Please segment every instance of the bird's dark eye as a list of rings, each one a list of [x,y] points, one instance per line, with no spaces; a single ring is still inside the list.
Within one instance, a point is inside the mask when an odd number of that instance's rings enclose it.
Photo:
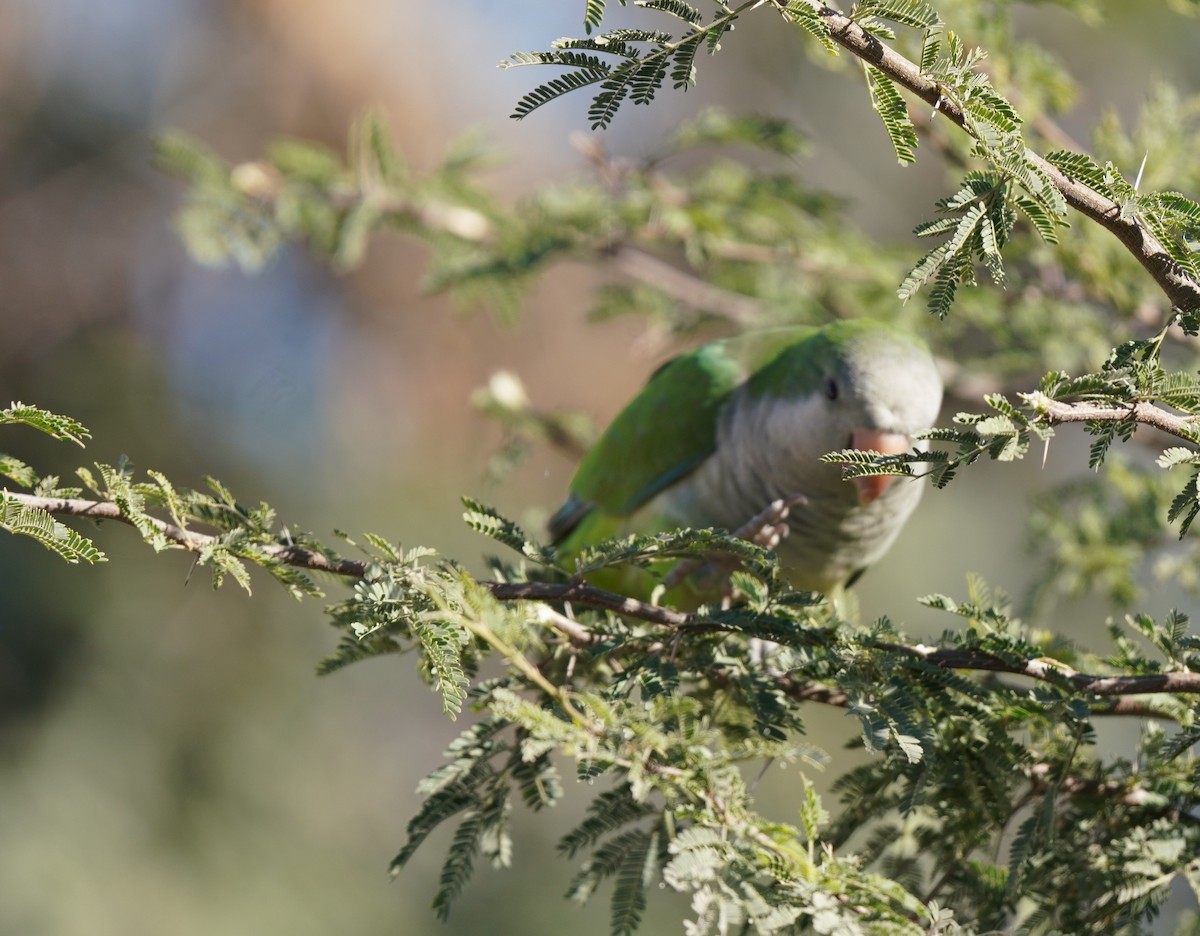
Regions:
[[[837,400],[839,395],[839,388],[837,380],[831,376],[825,379],[824,388],[824,392],[827,398],[831,401]]]

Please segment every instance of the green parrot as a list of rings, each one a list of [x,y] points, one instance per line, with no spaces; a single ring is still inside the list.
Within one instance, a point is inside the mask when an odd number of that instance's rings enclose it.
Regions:
[[[875,321],[849,319],[818,327],[790,327],[752,332],[704,345],[664,363],[585,455],[572,481],[568,500],[552,517],[548,527],[564,567],[572,570],[574,558],[587,545],[611,536],[708,527],[737,530],[778,499],[804,496],[791,510],[776,549],[786,576],[797,589],[829,593],[847,586],[886,552],[920,499],[924,485],[913,479],[879,475],[844,482],[839,466],[820,462],[825,453],[850,448],[893,454],[912,450],[914,434],[933,425],[940,409],[943,385],[928,348],[917,338]],[[641,568],[596,575],[595,584],[647,597],[659,579]],[[692,600],[706,599],[702,584],[685,585],[693,590]]]

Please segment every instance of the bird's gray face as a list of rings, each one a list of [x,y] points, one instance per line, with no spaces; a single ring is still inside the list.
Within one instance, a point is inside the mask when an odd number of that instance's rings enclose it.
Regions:
[[[941,405],[942,385],[935,365],[928,353],[914,345],[893,341],[872,342],[853,348],[842,358],[831,364],[822,386],[824,423],[830,434],[826,439],[832,450],[846,448],[890,454],[903,454],[917,447],[923,450],[928,443],[914,441],[913,436],[935,423]],[[860,504],[868,504],[883,495],[898,478],[882,475],[854,479],[853,483]]]
[[[792,372],[805,375],[805,383],[779,392],[740,390],[722,414],[718,445],[723,470],[738,482],[732,485],[744,494],[737,506],[739,511],[780,496],[799,493],[843,509],[877,500],[894,487],[894,479],[885,475],[846,485],[840,467],[819,461],[825,453],[850,448],[895,454],[912,450],[914,434],[933,425],[941,406],[941,381],[929,352],[921,346],[893,333],[868,333],[852,344],[824,356],[823,361],[801,361]]]

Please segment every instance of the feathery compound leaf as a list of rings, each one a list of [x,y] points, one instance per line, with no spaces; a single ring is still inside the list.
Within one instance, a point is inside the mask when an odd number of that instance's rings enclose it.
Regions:
[[[647,70],[655,67],[655,61],[643,61],[631,60],[619,64],[601,84],[601,89],[594,97],[588,111],[588,118],[591,122],[591,130],[605,129],[610,125],[621,105],[633,90],[635,76],[648,74]]]
[[[1200,488],[1198,484],[1199,473],[1193,473],[1186,483],[1183,489],[1174,498],[1168,510],[1168,522],[1175,522],[1178,518],[1181,522],[1179,537],[1182,539],[1200,512]]]
[[[660,89],[666,76],[668,67],[668,59],[664,56],[651,56],[634,73],[630,82],[631,87],[630,98],[634,104],[648,105]]]
[[[276,560],[260,559],[256,550],[250,554],[259,564],[297,600],[305,598],[324,598],[324,592],[318,588],[311,578],[300,569],[281,563]],[[250,586],[248,572],[244,575],[239,573],[239,568],[243,574],[246,568],[239,561],[236,568],[232,567],[232,563],[224,562],[224,568],[233,574],[236,580],[249,594]],[[235,556],[225,552],[229,559],[237,560]]]
[[[1200,277],[1200,256],[1184,235],[1195,233],[1189,230],[1181,230],[1180,226],[1172,222],[1170,214],[1162,211],[1158,198],[1152,195],[1145,198],[1148,203],[1147,209],[1139,212],[1138,216],[1142,221],[1166,248],[1173,259],[1190,274],[1194,277]]]
[[[950,196],[938,200],[937,205],[940,212],[956,212],[994,193],[1005,185],[1005,178],[994,172],[973,171],[966,174],[958,190]]]
[[[439,887],[432,905],[440,919],[445,921],[448,917],[451,904],[459,896],[474,871],[474,858],[479,849],[484,827],[483,817],[478,810],[467,812],[455,832],[439,877]]]
[[[919,0],[885,0],[880,2],[857,5],[852,9],[851,18],[858,20],[875,17],[918,29],[932,29],[940,24],[940,18],[937,12],[929,5]]]
[[[563,74],[530,91],[518,102],[511,117],[518,120],[523,119],[535,110],[568,93],[604,81],[610,73],[608,69],[589,68]]]
[[[589,815],[558,842],[558,850],[572,858],[580,851],[592,846],[602,838],[631,822],[636,821],[656,812],[655,807],[645,802],[637,802],[627,784],[604,792],[594,799],[588,809]]]
[[[971,205],[959,220],[954,232],[944,245],[953,257],[963,252],[969,241],[975,233],[985,213],[985,206],[979,202]]]
[[[198,185],[222,185],[228,181],[228,166],[201,142],[186,134],[174,130],[157,135],[154,140],[155,156],[158,163],[164,170]]]
[[[157,552],[178,547],[175,543],[167,538],[146,512],[143,493],[131,481],[132,470],[127,463],[122,462],[116,467],[98,463],[96,466],[100,473],[103,485],[102,495],[116,503],[123,515],[142,535],[144,540]],[[80,469],[79,474],[90,487],[95,486],[90,474]]]
[[[1006,172],[1022,186],[1033,198],[1037,200],[1056,221],[1065,222],[1067,214],[1067,205],[1064,197],[1041,168],[1031,162],[1026,151],[1022,148],[1019,153],[1009,154],[995,160],[996,167]]]
[[[603,568],[625,565],[645,566],[652,563],[678,559],[707,559],[718,556],[735,558],[750,574],[765,582],[774,582],[777,578],[778,567],[770,552],[761,546],[715,529],[684,529],[650,536],[634,535],[607,540],[588,546],[581,551],[577,561],[580,573],[587,574]]]
[[[1200,376],[1183,372],[1175,372],[1162,375],[1151,387],[1147,388],[1147,392],[1160,402],[1187,413],[1195,413],[1200,406]]]
[[[407,828],[408,839],[402,849],[393,859],[390,866],[390,873],[396,875],[416,852],[419,847],[440,824],[458,814],[477,807],[482,797],[481,792],[493,788],[499,776],[486,759],[492,755],[490,749],[485,752],[487,757],[473,759],[468,769],[456,779],[426,797],[417,813],[409,822]]]
[[[497,718],[486,718],[464,729],[448,746],[445,756],[453,760],[424,777],[417,786],[417,794],[430,797],[459,784],[471,785],[482,777],[493,776],[487,764],[494,755],[507,749],[505,744],[496,737],[510,725],[507,721]]]
[[[73,418],[56,414],[49,411],[17,402],[12,402],[10,406],[0,411],[0,425],[9,424],[23,424],[39,430],[59,440],[71,441],[83,447],[86,439],[91,437],[89,430]]]
[[[924,460],[926,454],[922,453],[915,457],[910,453],[895,455],[885,455],[878,452],[855,449],[847,449],[822,455],[819,460],[824,463],[843,464],[843,478],[850,479],[862,477],[887,475],[904,476],[912,476],[911,462]]]
[[[563,789],[559,772],[548,752],[530,760],[523,759],[515,750],[511,765],[512,777],[517,784],[525,805],[534,811],[553,806],[563,797]]]
[[[950,251],[948,243],[944,242],[935,247],[923,256],[908,273],[898,288],[897,293],[899,299],[905,302],[915,294],[930,279],[936,275],[945,262]]]
[[[971,242],[976,236],[978,227],[985,214],[985,205],[975,201],[958,220],[950,238],[927,253],[910,271],[898,289],[898,296],[903,302],[912,297],[921,286],[931,278],[935,278],[935,293],[931,296],[929,305],[931,312],[943,318],[948,311],[960,282],[971,281]]]
[[[510,56],[510,61],[499,63],[502,69],[531,65],[546,64],[609,71],[613,65],[610,61],[589,53],[600,53],[629,59],[641,57],[638,47],[613,38],[611,33],[594,38],[565,38],[557,40],[552,51],[535,53],[523,52]]]
[[[1195,465],[1200,464],[1200,452],[1180,446],[1166,448],[1155,461],[1158,466],[1164,468],[1169,468],[1184,464],[1190,464]]]
[[[649,829],[634,827],[609,840],[595,850],[569,885],[568,898],[581,903],[586,902],[604,880],[617,875],[620,895],[614,894],[612,909],[612,930],[614,934],[628,934],[633,931],[624,927],[633,918],[634,927],[644,907],[644,887],[639,886],[652,842],[656,837]]]
[[[651,30],[628,27],[613,30],[591,40],[597,49],[606,49],[616,44],[623,46],[627,43],[651,43],[660,45],[670,42],[673,38],[670,32],[658,30]],[[560,39],[555,42],[556,47],[568,48],[589,40]],[[620,54],[635,57],[640,53],[635,49],[627,49]]]
[[[723,36],[734,28],[732,17],[719,20],[707,27],[705,31],[705,42],[709,55],[715,55],[721,48],[720,41]]]
[[[586,0],[584,25],[585,31],[589,34],[602,23],[606,4],[605,0]]]
[[[77,564],[82,561],[92,564],[107,561],[105,556],[91,541],[57,521],[52,515],[43,510],[27,506],[8,496],[6,492],[0,491],[0,528],[14,534],[30,537],[71,564]]]
[[[1021,126],[1021,119],[1009,102],[997,94],[984,92],[973,95],[963,104],[963,111],[971,117],[974,122],[986,124],[1004,134],[1011,134]]]
[[[1070,178],[1082,182],[1097,192],[1112,197],[1112,191],[1106,180],[1106,170],[1095,163],[1089,155],[1062,150],[1050,152],[1045,157],[1046,161],[1057,168]]]
[[[940,26],[927,31],[923,38],[920,55],[920,69],[923,74],[927,74],[933,70],[941,51]]]
[[[911,164],[915,159],[914,151],[918,144],[916,132],[909,116],[906,102],[892,81],[881,72],[870,65],[863,65],[868,83],[872,105],[881,118],[901,165]]]
[[[530,541],[523,530],[516,524],[501,515],[495,510],[468,497],[463,497],[462,502],[467,509],[462,516],[469,527],[507,546],[528,558],[541,562],[546,558],[538,547]]]
[[[940,319],[944,319],[949,313],[955,300],[960,279],[961,261],[961,254],[948,262],[939,269],[933,283],[927,303],[928,312]]]
[[[919,224],[912,231],[918,237],[929,237],[947,233],[955,229],[959,222],[959,218],[955,215],[948,216]]]
[[[469,680],[463,667],[462,654],[470,639],[464,628],[447,622],[427,619],[419,619],[413,623],[413,631],[420,643],[423,653],[422,664],[443,700],[443,710],[453,718],[459,714],[469,686]]]
[[[701,12],[684,0],[635,0],[635,6],[666,13],[692,25],[700,24],[702,18]]]
[[[1029,422],[1028,417],[1014,406],[1006,397],[995,393],[985,395],[984,400],[993,410],[1010,421],[1010,425],[1014,422],[1019,423],[1024,426],[1028,426]]]
[[[675,54],[672,61],[670,73],[674,89],[679,90],[684,90],[696,84],[696,71],[694,61],[705,35],[701,32],[697,32],[693,37],[682,42]]]
[[[1180,227],[1193,229],[1200,228],[1200,204],[1177,192],[1161,192],[1156,195],[1157,200],[1162,208],[1168,212],[1168,220],[1173,224]]]
[[[1015,203],[1031,222],[1041,238],[1049,244],[1058,244],[1057,229],[1061,222],[1048,211],[1042,203],[1026,196],[1019,195],[1014,198]]]
[[[0,454],[0,475],[10,479],[23,487],[32,487],[38,482],[37,475],[29,465],[11,456]]]
[[[616,876],[612,900],[611,933],[615,936],[631,936],[637,929],[647,904],[646,892],[658,872],[659,842],[659,833],[657,829],[645,833],[627,849]]]
[[[1003,289],[1006,281],[1006,277],[1001,252],[1003,245],[1007,239],[1008,231],[1001,227],[1010,216],[1004,216],[1000,210],[1001,201],[982,217],[980,225],[980,255],[994,282]]]
[[[830,54],[835,56],[839,55],[839,48],[832,38],[828,24],[810,4],[804,0],[789,0],[788,4],[782,11],[783,16],[789,21],[799,26],[815,37]]]

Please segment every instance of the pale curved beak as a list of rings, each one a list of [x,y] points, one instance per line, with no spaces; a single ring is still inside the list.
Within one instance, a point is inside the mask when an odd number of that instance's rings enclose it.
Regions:
[[[887,455],[903,454],[911,450],[912,440],[904,434],[863,428],[854,429],[851,444],[852,449],[876,452]],[[856,478],[852,480],[857,492],[860,504],[865,505],[871,503],[883,494],[899,477],[890,475],[877,475]]]

